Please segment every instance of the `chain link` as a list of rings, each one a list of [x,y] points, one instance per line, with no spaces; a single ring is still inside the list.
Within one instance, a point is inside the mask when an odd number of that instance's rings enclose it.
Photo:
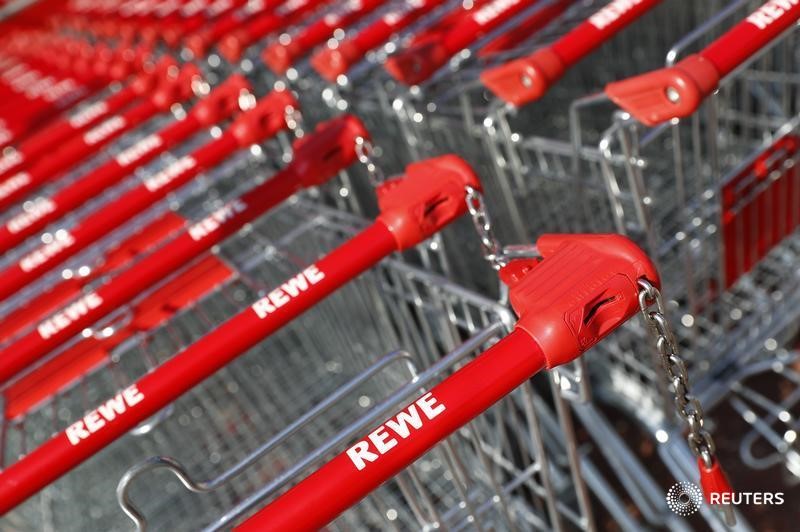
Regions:
[[[368,173],[370,182],[374,187],[382,183],[385,179],[382,169],[375,163],[373,157],[374,147],[370,141],[362,137],[357,137],[355,149],[359,161],[366,169]]]
[[[675,396],[675,403],[678,414],[687,423],[689,430],[687,441],[690,449],[695,456],[701,458],[707,467],[712,467],[714,461],[715,445],[710,433],[704,429],[704,415],[699,400],[691,394],[687,369],[685,363],[678,353],[677,344],[668,320],[660,291],[648,281],[641,279],[639,283],[639,305],[649,329],[654,337],[660,360],[668,381],[672,385]]]
[[[506,265],[507,261],[504,256],[502,246],[494,233],[490,217],[488,213],[482,193],[471,186],[466,186],[466,204],[474,225],[479,237],[483,252],[484,258],[491,264],[494,269],[498,271]]]

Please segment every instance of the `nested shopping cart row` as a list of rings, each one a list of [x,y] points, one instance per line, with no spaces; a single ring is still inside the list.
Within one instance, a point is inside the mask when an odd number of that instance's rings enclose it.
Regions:
[[[53,183],[4,217],[6,303],[4,309],[6,408],[10,472],[32,493],[48,482],[32,472],[50,449],[86,440],[143,401],[150,409],[115,429],[119,435],[154,413],[156,417],[132,432],[156,439],[182,406],[150,401],[133,379],[158,364],[152,354],[140,371],[105,388],[90,381],[118,364],[129,347],[180,326],[183,306],[224,296],[240,304],[203,317],[203,302],[184,314],[198,344],[238,353],[248,323],[212,328],[253,302],[227,290],[232,278],[263,288],[250,312],[265,320],[320,275],[308,259],[274,277],[253,266],[276,260],[274,245],[251,232],[254,217],[299,189],[265,181],[266,202],[250,212],[235,200],[265,168],[239,165],[239,176],[212,167],[263,136],[239,138],[238,117],[179,147],[194,131],[250,110],[259,95],[292,89],[297,99],[270,107],[268,116],[313,140],[312,127],[298,128],[297,107],[311,125],[351,110],[367,125],[344,144],[347,162],[362,161],[365,171],[338,177],[328,191],[310,196],[357,213],[376,214],[433,185],[424,177],[413,188],[388,181],[373,200],[373,184],[409,165],[446,152],[460,153],[478,170],[486,198],[472,182],[420,202],[416,222],[470,210],[480,237],[463,221],[408,258],[485,291],[497,283],[492,267],[510,284],[544,275],[556,247],[504,248],[500,243],[532,242],[548,231],[618,231],[636,240],[659,267],[668,300],[652,320],[675,390],[667,389],[647,352],[651,340],[635,321],[601,343],[589,358],[524,387],[464,429],[454,430],[537,370],[536,349],[521,340],[520,328],[541,343],[543,333],[521,324],[503,341],[513,320],[496,305],[493,330],[472,343],[463,331],[419,349],[388,341],[329,389],[302,379],[323,363],[302,362],[275,386],[344,396],[386,371],[400,391],[363,417],[376,392],[365,392],[336,425],[314,432],[335,417],[332,400],[297,410],[276,426],[277,410],[248,425],[260,434],[223,452],[216,447],[195,461],[153,458],[131,470],[119,492],[129,514],[163,517],[168,526],[226,526],[241,519],[339,451],[345,452],[253,518],[318,527],[422,455],[416,465],[345,517],[341,526],[501,526],[505,528],[596,528],[598,506],[626,529],[640,526],[609,494],[608,482],[591,461],[578,455],[571,417],[575,414],[593,442],[606,442],[616,455],[615,470],[645,521],[659,525],[672,522],[640,461],[602,421],[595,404],[614,404],[642,421],[675,478],[696,479],[691,450],[714,472],[713,444],[702,430],[702,412],[689,393],[674,349],[686,351],[702,403],[732,407],[753,429],[742,438],[741,455],[751,467],[797,470],[790,435],[793,379],[791,351],[795,317],[798,192],[795,173],[797,104],[795,32],[798,10],[791,2],[571,2],[185,2],[71,2],[46,31],[23,30],[5,46],[3,68],[13,82],[7,92],[24,112],[9,113],[22,137],[44,111],[52,81],[38,79],[46,69],[84,80],[86,104],[74,115],[16,143],[3,156],[9,205],[44,183]],[[637,287],[637,272],[629,286],[588,278],[591,296],[566,322],[602,337],[657,294],[645,283]],[[176,481],[149,470],[168,468],[193,491],[211,492],[221,500],[202,507],[202,494],[176,515],[164,509],[163,491],[135,492],[139,474]],[[356,303],[322,319],[319,343],[323,352],[337,336],[379,334],[391,327],[361,327]],[[234,260],[216,247],[174,244],[214,229],[230,216],[249,263]],[[296,207],[300,218],[283,226],[284,243],[299,248],[340,215]],[[332,153],[310,143],[289,164],[317,185],[348,164],[325,165]],[[180,426],[208,415],[209,436],[250,438],[213,402],[200,402]],[[109,142],[127,131],[114,159],[99,157],[59,178],[93,153],[85,138]],[[470,300],[467,290],[393,262],[404,281],[421,275],[437,300],[443,285]],[[103,456],[68,474],[40,497],[71,498],[83,472]],[[140,453],[135,435],[114,443],[128,466],[149,454],[163,454],[155,443]],[[213,151],[206,165],[214,183],[179,192],[200,172],[185,165]],[[258,386],[247,372],[208,386],[232,394]],[[91,395],[80,407],[55,414],[59,398],[81,388]],[[396,248],[374,234],[357,251],[375,253],[369,264]],[[674,420],[673,390],[692,429],[687,447]],[[249,150],[280,168],[289,156],[276,145]],[[401,300],[388,315],[426,306],[427,297],[391,293]],[[592,259],[586,250],[557,271],[562,283],[579,285],[569,267]],[[43,517],[28,503],[10,516],[31,523]],[[247,489],[229,488],[228,474],[256,475]],[[164,355],[204,352],[187,340],[173,344]],[[67,148],[42,162],[42,150],[57,137]],[[24,261],[51,270],[30,276],[13,273]],[[763,395],[761,380],[777,378],[783,383],[775,396]],[[620,81],[660,62],[666,53],[669,69]],[[45,51],[61,43],[73,59],[56,62]],[[191,430],[177,429],[160,442],[189,442]],[[409,327],[432,334],[426,309]],[[154,182],[176,179],[171,190],[147,195]],[[160,111],[164,115],[137,138],[134,129]],[[72,227],[81,230],[83,253],[72,252]],[[532,354],[520,366],[502,347]],[[197,226],[171,212],[185,202],[202,210],[181,208]],[[45,410],[54,418],[45,430],[34,420]],[[65,451],[62,469],[86,457]],[[209,116],[198,116],[213,101],[228,102]],[[481,396],[491,377],[507,383]],[[314,353],[298,328],[299,352]],[[54,428],[65,429],[60,441],[44,443]],[[456,432],[430,455],[423,455],[452,429]],[[272,396],[271,407],[303,401]],[[462,326],[451,311],[439,326]],[[475,408],[460,408],[473,385]],[[98,504],[97,520],[119,510]],[[195,68],[179,61],[209,53]],[[322,500],[313,513],[296,501]],[[163,51],[185,45],[177,61]],[[546,321],[556,301],[536,311]],[[137,174],[119,162],[133,156]],[[767,458],[752,455],[766,441]],[[349,477],[346,490],[329,481]],[[661,313],[678,320],[665,329]],[[86,58],[97,58],[98,68],[86,69]],[[88,36],[110,46],[82,44]],[[488,347],[470,366],[457,367]],[[69,523],[64,508],[54,522]],[[60,218],[70,227],[46,226]],[[721,517],[704,509],[711,524]],[[195,98],[195,107],[173,105]],[[764,408],[765,422],[753,419]]]

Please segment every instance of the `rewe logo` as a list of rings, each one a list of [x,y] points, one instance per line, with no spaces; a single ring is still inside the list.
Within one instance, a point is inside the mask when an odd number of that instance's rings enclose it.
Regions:
[[[398,437],[402,440],[409,438],[413,432],[420,429],[424,425],[423,413],[427,420],[432,420],[446,410],[445,405],[438,402],[430,391],[373,431],[363,440],[356,443],[346,451],[347,456],[351,459],[357,470],[361,471],[367,467],[367,462],[372,463],[398,445]]]
[[[74,237],[69,233],[65,231],[51,242],[40,247],[22,258],[19,263],[19,267],[26,272],[31,271],[45,263],[65,249],[71,247],[75,242]]]
[[[28,227],[44,216],[52,212],[56,209],[56,204],[48,198],[38,198],[22,212],[13,217],[7,222],[6,226],[9,232],[16,233]]]
[[[626,13],[644,0],[614,0],[589,18],[589,23],[598,29],[602,30],[615,22]]]
[[[80,298],[38,325],[37,331],[43,339],[47,339],[68,327],[73,323],[89,313],[89,311],[97,308],[103,303],[103,299],[94,291]]]
[[[236,199],[213,213],[204,219],[189,228],[188,233],[193,240],[198,241],[202,239],[218,229],[236,215],[244,211],[247,206],[242,200]]]
[[[155,192],[162,188],[189,170],[193,169],[197,164],[196,160],[192,157],[188,155],[177,160],[159,172],[144,180],[144,186],[151,192]]]
[[[800,5],[800,0],[770,0],[749,16],[746,20],[755,26],[760,30],[764,30],[770,25],[779,19],[795,6]]]
[[[121,166],[127,166],[135,162],[163,144],[161,137],[155,134],[146,137],[135,143],[135,144],[119,153],[115,158],[116,162]]]
[[[126,124],[126,120],[120,116],[114,116],[89,131],[84,135],[83,139],[86,144],[90,146],[106,140],[110,136],[123,128]]]
[[[22,162],[23,158],[22,154],[18,150],[14,150],[0,158],[0,173],[3,173]]]
[[[72,446],[77,445],[101,429],[136,405],[142,402],[145,398],[135,384],[126,388],[97,408],[87,413],[82,419],[71,425],[65,431],[65,435]]]
[[[6,198],[21,188],[29,184],[31,181],[30,175],[26,172],[21,172],[12,176],[0,184],[0,199]]]
[[[94,119],[106,112],[108,108],[107,102],[98,102],[87,107],[74,114],[73,116],[69,118],[69,124],[74,128],[80,128],[86,125]]]
[[[318,283],[325,278],[325,274],[318,269],[315,265],[311,265],[295,276],[250,306],[259,318],[263,319],[301,294],[309,289],[309,287]]]
[[[522,0],[495,0],[495,1],[479,9],[475,13],[473,16],[473,20],[477,23],[482,26],[490,22],[505,12],[505,11],[519,3]]]

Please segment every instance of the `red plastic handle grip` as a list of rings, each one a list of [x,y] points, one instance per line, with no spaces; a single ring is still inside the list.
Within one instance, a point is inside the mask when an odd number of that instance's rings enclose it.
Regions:
[[[478,57],[486,57],[492,54],[511,49],[520,43],[528,39],[538,31],[553,21],[577,0],[559,0],[548,4],[519,23],[519,25],[494,39],[488,44],[480,49],[478,53]]]
[[[462,16],[452,27],[442,32],[430,34],[408,48],[389,58],[386,63],[386,68],[393,77],[409,86],[425,81],[454,55],[515,16],[535,3],[538,0],[494,0],[485,4],[474,7],[466,16]]]
[[[246,49],[254,43],[272,33],[286,28],[299,21],[330,0],[295,0],[288,2],[274,1],[266,3],[258,16],[252,18],[240,28],[231,32],[222,39],[218,47],[219,52],[230,61],[235,61],[241,58]]]
[[[541,49],[528,56],[488,70],[481,74],[481,80],[497,97],[517,106],[525,105],[542,97],[564,74],[571,67],[632,23],[658,5],[663,0],[641,0],[634,2],[627,0],[614,0],[596,12],[582,23],[549,46]],[[565,3],[561,1],[557,6]]]
[[[644,124],[652,126],[673,119],[689,116],[697,110],[705,98],[718,88],[720,80],[735,70],[797,23],[800,18],[800,2],[781,0],[769,0],[753,13],[699,53],[688,56],[676,65],[607,85],[605,91],[609,98]]]
[[[386,0],[349,0],[341,8],[328,13],[290,38],[289,43],[277,42],[270,45],[263,51],[262,58],[266,65],[274,72],[279,75],[283,74],[299,59],[310,53],[312,49],[332,36],[337,29],[349,26],[378,8]]]
[[[311,60],[311,64],[320,75],[331,82],[335,82],[338,76],[344,74],[354,65],[361,61],[367,53],[385,42],[394,34],[405,28],[422,16],[443,3],[444,0],[406,0],[403,4],[387,12],[378,20],[364,28],[356,35],[351,38],[338,42],[335,48],[326,47],[315,54]]]

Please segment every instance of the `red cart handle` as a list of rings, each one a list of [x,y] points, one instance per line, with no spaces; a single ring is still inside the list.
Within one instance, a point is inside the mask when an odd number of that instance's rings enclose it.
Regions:
[[[482,58],[497,53],[511,49],[528,39],[537,32],[549,24],[566,11],[577,0],[556,0],[545,6],[522,21],[515,27],[493,39],[490,43],[482,47],[478,52],[477,56]]]
[[[299,59],[310,53],[312,49],[332,36],[337,29],[348,27],[373,11],[387,0],[348,0],[344,5],[325,15],[296,34],[290,37],[288,42],[275,42],[268,46],[262,53],[262,60],[275,74],[282,75]]]
[[[631,2],[627,0],[614,0],[592,15],[582,23],[549,46],[538,50],[529,56],[514,60],[504,65],[484,71],[481,76],[481,81],[498,97],[517,106],[524,105],[540,98],[564,75],[567,70],[629,25],[658,5],[663,0],[642,0],[638,2]]]
[[[287,126],[287,108],[297,108],[297,102],[288,91],[274,91],[262,99],[254,108],[238,116],[223,134],[187,155],[178,159],[164,169],[95,211],[70,228],[54,232],[63,234],[62,238],[38,247],[25,255],[15,264],[8,267],[0,273],[0,300],[7,298],[51,270],[56,266],[106,235],[113,229],[122,225],[174,191],[186,184],[202,172],[217,165],[239,149],[266,140]]]
[[[209,127],[221,120],[229,117],[240,109],[240,99],[243,93],[250,93],[251,87],[243,76],[235,74],[222,83],[196,104],[183,119],[178,120],[159,131],[145,137],[119,153],[115,157],[58,191],[51,198],[43,197],[35,199],[31,205],[17,209],[0,229],[0,253],[6,252],[106,189],[122,180],[137,168],[151,161],[160,154],[165,152],[205,127]]]
[[[259,15],[254,17],[241,27],[227,34],[220,42],[217,48],[222,55],[231,62],[239,60],[248,47],[257,41],[274,32],[282,30],[300,21],[319,7],[331,0],[296,0],[285,2],[274,0],[265,4]]]
[[[158,282],[198,256],[299,191],[331,178],[356,160],[355,139],[367,135],[363,126],[355,117],[345,116],[322,124],[297,151],[292,163],[271,178],[228,203],[199,222],[190,225],[172,240],[78,301],[85,312],[73,313],[76,302],[71,303],[38,324],[36,329],[0,351],[0,383],[8,380],[79,332],[128,302],[145,288]],[[101,214],[109,216],[115,211],[121,211],[128,219],[124,200],[110,205]],[[80,233],[74,231],[73,239],[85,244]],[[98,224],[84,224],[80,226],[89,232]],[[75,317],[65,321],[61,318],[67,315]]]
[[[571,360],[639,311],[637,279],[640,274],[655,274],[655,269],[645,254],[626,238],[615,235],[545,235],[536,242],[545,258],[538,261],[512,261],[501,276],[511,283],[512,300],[521,318],[513,332],[419,398],[238,527],[236,531],[317,530],[408,466],[439,442],[479,415],[542,369]],[[600,334],[562,336],[563,345],[553,343],[553,336],[538,334],[551,328],[556,331],[582,326],[574,323],[575,317],[602,325]],[[580,310],[593,302],[610,300],[588,316]]]
[[[686,117],[695,112],[706,97],[716,90],[721,80],[770,44],[800,19],[800,3],[795,1],[769,0],[749,16],[702,51],[687,57],[673,66],[607,85],[605,91],[609,98],[641,122],[650,127],[672,119]]]
[[[93,411],[0,473],[0,514],[6,513],[38,491],[89,458],[233,360],[393,252],[398,250],[397,242],[390,228],[379,220],[275,289],[246,309],[118,394],[117,399],[126,405],[124,411],[116,410],[114,417],[102,417],[102,423],[86,424],[85,419],[101,415],[102,408]],[[461,208],[459,214],[466,212],[463,183],[476,184],[473,173],[462,175],[453,168],[467,168],[446,159],[444,166],[451,178],[438,178],[439,163],[436,159],[421,164],[427,165],[429,178],[447,191],[459,191]],[[417,233],[424,236],[434,226],[417,209],[426,203],[432,191],[420,188],[421,197],[415,199],[405,187],[396,183],[393,188],[399,199],[389,199],[390,192],[385,192],[384,200],[398,209],[407,205],[410,218],[408,225],[422,222],[426,229]],[[434,218],[443,223],[451,222],[452,216],[441,216],[434,205],[429,205]],[[354,146],[350,158],[355,161],[357,157]]]
[[[467,15],[459,19],[453,27],[441,32],[434,32],[417,41],[409,48],[389,58],[385,65],[390,74],[398,80],[408,85],[418,84],[426,80],[437,70],[446,64],[451,57],[483,36],[502,25],[516,15],[534,4],[537,0],[494,0],[483,5],[477,6]]]
[[[384,43],[399,31],[407,27],[422,16],[443,3],[445,0],[406,0],[403,4],[387,12],[378,20],[364,28],[354,37],[337,42],[336,46],[323,48],[312,57],[311,64],[321,76],[331,82],[335,82],[338,76],[346,74],[352,66],[363,60],[367,53]]]

